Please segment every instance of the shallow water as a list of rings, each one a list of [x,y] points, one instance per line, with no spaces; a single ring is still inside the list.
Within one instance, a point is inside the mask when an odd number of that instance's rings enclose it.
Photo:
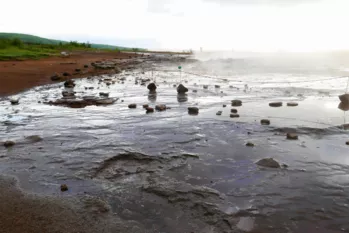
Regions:
[[[13,140],[18,143],[10,149],[0,148],[0,172],[18,176],[23,188],[32,192],[57,195],[81,195],[86,193],[104,198],[111,204],[113,211],[123,218],[135,220],[143,224],[149,232],[349,232],[349,215],[348,204],[349,178],[347,174],[349,170],[348,147],[344,143],[349,140],[348,133],[341,125],[348,123],[349,116],[338,108],[339,102],[338,95],[344,93],[348,79],[307,82],[302,81],[329,79],[337,76],[319,75],[302,76],[298,74],[228,75],[224,74],[206,77],[185,73],[205,74],[211,76],[212,72],[197,71],[205,63],[192,63],[185,65],[181,75],[177,70],[177,64],[156,64],[154,71],[125,73],[111,77],[107,76],[96,77],[76,81],[76,96],[98,96],[98,92],[110,92],[110,97],[120,98],[115,104],[106,106],[89,106],[79,109],[55,106],[38,103],[61,98],[62,84],[39,87],[18,95],[21,104],[13,106],[6,99],[0,102],[0,121],[0,141]],[[255,165],[256,160],[272,156],[282,164],[288,164],[288,169],[264,169]],[[145,86],[135,85],[135,78],[150,78],[158,83],[157,95],[149,94]],[[171,108],[166,111],[146,114],[142,104],[165,104]],[[190,89],[187,95],[178,96],[174,86],[182,83]],[[201,110],[198,116],[189,116],[186,109],[190,106],[196,106]],[[27,142],[24,138],[31,135],[40,135],[44,140],[36,143]],[[297,132],[300,137],[297,141],[286,140],[286,132]],[[68,193],[61,194],[58,187],[62,183],[67,183],[70,188]],[[241,118],[233,119],[229,117],[231,108],[237,108]],[[230,101],[234,99],[240,99],[244,104],[240,107],[230,107]],[[279,108],[270,108],[268,102],[283,101],[284,105]],[[110,86],[98,80],[110,77],[117,82]],[[260,126],[260,119],[270,119],[271,126]],[[287,107],[286,102],[299,102],[298,107]],[[246,142],[254,142],[255,148],[245,147]],[[137,103],[137,109],[128,109],[130,103]],[[223,111],[222,116],[217,116],[216,111]],[[126,77],[123,85],[119,78]],[[92,85],[96,89],[84,90]],[[202,85],[209,85],[207,90]]]

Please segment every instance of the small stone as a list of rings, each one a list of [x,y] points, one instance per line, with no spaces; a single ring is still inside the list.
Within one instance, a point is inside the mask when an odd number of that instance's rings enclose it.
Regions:
[[[19,99],[11,99],[10,101],[11,105],[18,105],[19,103]]]
[[[144,103],[143,108],[145,108],[145,109],[149,107],[149,105],[147,104],[145,104]]]
[[[188,87],[187,89],[184,85],[180,84],[177,88],[177,92],[180,94],[184,94],[184,93],[188,92]]]
[[[284,104],[281,102],[273,102],[268,104],[270,105],[268,106],[273,107],[280,107]]]
[[[289,102],[288,104],[287,102],[287,106],[292,107],[298,106],[298,103],[293,102]]]
[[[106,82],[106,85],[109,86],[112,84],[110,82]]]
[[[88,68],[89,67],[86,63],[84,66],[84,68]]]
[[[238,110],[236,109],[231,109],[231,113],[238,113]]]
[[[75,86],[75,82],[72,80],[68,80],[64,82],[64,87],[69,88],[74,88]]]
[[[215,85],[215,88],[220,88],[220,85]]]
[[[204,90],[205,89],[208,89],[208,85],[203,85]]]
[[[3,145],[4,145],[4,147],[8,148],[14,146],[15,144],[15,142],[11,141],[5,141]]]
[[[242,106],[242,101],[240,100],[232,100],[232,101],[231,105],[234,106]]]
[[[157,105],[156,105],[155,109],[158,111],[166,111],[164,110],[169,109],[165,106],[167,105],[161,104]]]
[[[197,93],[197,90],[193,90],[193,93]]]
[[[150,92],[155,92],[157,88],[158,87],[154,84],[156,83],[150,83],[147,87]]]
[[[225,104],[223,104],[223,108],[224,108],[228,105]]]
[[[239,114],[230,114],[230,117],[233,118],[239,118],[240,117]]]
[[[247,142],[246,145],[248,147],[254,147],[255,145],[251,142]]]
[[[282,168],[288,168],[288,165],[284,164],[282,164]]]
[[[77,72],[81,72],[81,69],[78,68],[74,70]]]
[[[146,108],[146,113],[153,113],[154,112],[154,108],[150,107],[146,107],[145,110]]]
[[[68,186],[66,184],[62,184],[60,187],[61,191],[63,192],[68,191]]]
[[[137,108],[137,105],[136,104],[131,104],[127,106],[131,109],[133,109]]]
[[[280,164],[272,158],[267,158],[259,160],[256,164],[263,167],[274,168],[280,168]]]
[[[221,116],[222,115],[222,111],[218,111],[216,114],[217,116]]]
[[[65,72],[64,71],[63,76],[68,77],[66,76],[71,76],[71,74],[67,72]]]
[[[270,125],[270,120],[266,119],[262,119],[261,122],[262,125]]]
[[[61,79],[59,75],[57,74],[52,75],[50,78],[52,81],[59,81]]]
[[[298,140],[298,135],[294,133],[287,133],[287,139],[290,140]]]
[[[191,115],[198,115],[199,111],[200,110],[196,107],[188,107],[188,113]]]
[[[102,97],[109,97],[109,93],[101,92],[98,94]]]
[[[347,140],[346,145],[349,145],[349,141],[348,142]]]

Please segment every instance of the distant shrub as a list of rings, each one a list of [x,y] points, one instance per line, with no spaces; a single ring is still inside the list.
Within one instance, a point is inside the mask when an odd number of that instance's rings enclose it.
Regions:
[[[23,42],[18,38],[14,38],[13,40],[12,38],[11,45],[12,45],[19,48],[23,47]]]

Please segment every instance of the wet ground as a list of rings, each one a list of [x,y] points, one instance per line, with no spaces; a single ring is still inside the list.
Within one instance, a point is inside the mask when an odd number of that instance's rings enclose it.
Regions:
[[[213,75],[214,72],[199,72],[202,63],[184,63],[182,73],[178,72],[177,63],[155,63],[153,69],[130,71],[111,76],[100,76],[76,81],[75,90],[77,98],[85,96],[98,96],[100,92],[108,92],[110,98],[118,99],[115,103],[107,106],[88,106],[84,108],[71,108],[44,104],[62,97],[63,83],[38,87],[14,97],[20,97],[19,105],[12,105],[5,99],[0,102],[0,141],[12,140],[17,144],[9,148],[0,148],[0,172],[18,177],[21,186],[25,191],[57,197],[83,197],[87,195],[101,199],[110,206],[110,212],[133,227],[130,232],[315,232],[349,232],[348,190],[349,186],[348,132],[345,126],[349,118],[339,107],[338,95],[344,94],[348,78],[331,79],[338,76],[303,76],[278,74],[248,75]],[[289,167],[279,169],[263,168],[256,165],[257,160],[270,157]],[[165,111],[146,114],[142,104],[156,105],[165,104],[170,108]],[[158,87],[156,94],[150,94],[145,85],[140,85],[142,79],[149,79],[156,82]],[[186,95],[177,95],[176,86],[181,83],[190,89]],[[294,141],[286,140],[286,133],[298,133],[299,139]],[[199,107],[199,115],[193,116],[188,114],[188,107]],[[283,106],[278,108],[269,107],[269,102],[283,101]],[[242,106],[233,108],[230,102],[235,99],[242,100]],[[239,118],[230,118],[232,108],[238,109]],[[68,192],[61,193],[59,186],[64,183],[69,186]],[[269,119],[271,124],[267,126],[259,124],[261,119]],[[287,107],[286,102],[298,102],[299,107]],[[43,140],[33,140],[27,136],[38,135]],[[129,109],[128,104],[137,104],[137,109]],[[255,147],[245,147],[246,142],[252,142]],[[222,110],[221,117],[215,114]],[[105,83],[115,81],[110,86]]]

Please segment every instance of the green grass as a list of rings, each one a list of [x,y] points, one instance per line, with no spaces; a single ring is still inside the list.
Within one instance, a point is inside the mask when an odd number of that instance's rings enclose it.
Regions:
[[[146,50],[135,48],[128,48],[106,45],[99,45],[87,43],[81,43],[74,41],[69,42],[54,40],[52,40],[34,36],[22,34],[4,33],[0,33],[0,60],[15,60],[34,59],[38,59],[44,57],[55,55],[59,55],[61,51],[75,51],[79,50],[90,51],[108,51],[112,52],[121,51],[144,51]]]

